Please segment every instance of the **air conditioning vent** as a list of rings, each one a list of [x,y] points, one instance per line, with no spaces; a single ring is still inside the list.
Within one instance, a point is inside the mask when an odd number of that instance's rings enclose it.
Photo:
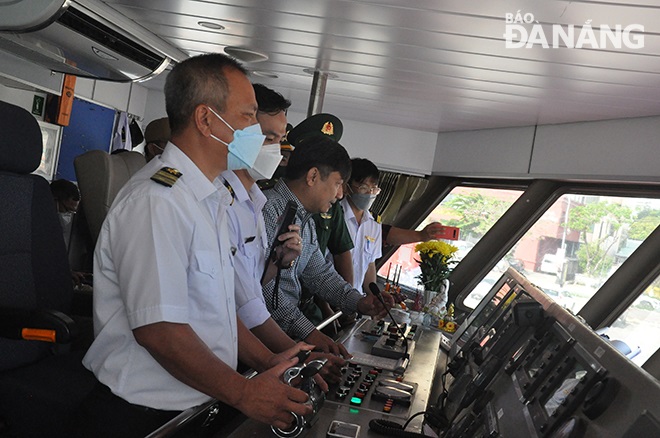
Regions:
[[[154,52],[111,29],[100,22],[71,6],[64,13],[57,21],[59,23],[81,34],[85,35],[91,40],[95,41],[104,46],[110,48],[114,51],[135,62],[139,63],[155,71],[162,63],[165,57]]]
[[[163,71],[174,60],[179,61],[189,56],[98,0],[50,0],[44,7],[43,0],[15,0],[11,2],[0,2],[0,49],[55,71],[98,79],[124,82],[145,80]],[[38,16],[35,10],[42,11]]]

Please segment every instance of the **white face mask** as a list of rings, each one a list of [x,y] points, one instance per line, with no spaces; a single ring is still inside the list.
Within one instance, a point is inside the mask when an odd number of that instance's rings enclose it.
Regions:
[[[248,172],[252,178],[256,180],[269,179],[272,177],[275,171],[282,160],[282,156],[280,152],[280,143],[275,144],[263,145],[252,167],[248,169]]]
[[[229,170],[248,169],[253,166],[255,160],[261,149],[261,146],[265,138],[258,123],[245,128],[236,130],[223,119],[216,111],[209,107],[209,110],[227,126],[233,131],[233,139],[229,144],[210,133],[210,137],[223,144],[228,147],[227,167]]]
[[[68,226],[72,221],[74,216],[74,212],[70,211],[66,211],[68,212],[59,212],[60,222],[62,226],[63,227]]]

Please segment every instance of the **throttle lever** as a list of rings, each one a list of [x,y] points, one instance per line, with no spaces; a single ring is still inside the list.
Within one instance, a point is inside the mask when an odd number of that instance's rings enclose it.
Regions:
[[[313,376],[319,373],[323,367],[327,362],[328,359],[318,359],[309,362],[300,372],[302,378],[308,378]]]

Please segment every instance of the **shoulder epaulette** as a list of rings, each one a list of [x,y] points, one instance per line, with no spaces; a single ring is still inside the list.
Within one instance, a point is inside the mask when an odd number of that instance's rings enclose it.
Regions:
[[[271,179],[269,180],[261,180],[257,181],[257,184],[260,190],[263,190],[261,191],[272,189],[275,185],[277,183],[278,179]]]
[[[158,183],[167,187],[172,187],[182,175],[182,173],[176,169],[168,167],[163,167],[154,174],[150,179]]]
[[[381,224],[382,223],[382,219],[380,215],[377,215],[375,219],[378,224]]]
[[[236,198],[236,195],[234,190],[230,183],[225,179],[223,179],[223,183],[231,195],[232,199],[231,200],[230,205],[234,205],[233,204]]]

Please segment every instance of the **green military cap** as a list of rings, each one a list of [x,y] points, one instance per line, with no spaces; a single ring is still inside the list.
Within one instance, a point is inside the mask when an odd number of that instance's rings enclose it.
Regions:
[[[301,141],[307,138],[318,135],[329,135],[334,141],[339,141],[343,132],[343,125],[340,119],[331,114],[324,113],[320,113],[315,115],[311,116],[304,120],[296,126],[288,133],[287,138],[290,143],[295,146]]]

